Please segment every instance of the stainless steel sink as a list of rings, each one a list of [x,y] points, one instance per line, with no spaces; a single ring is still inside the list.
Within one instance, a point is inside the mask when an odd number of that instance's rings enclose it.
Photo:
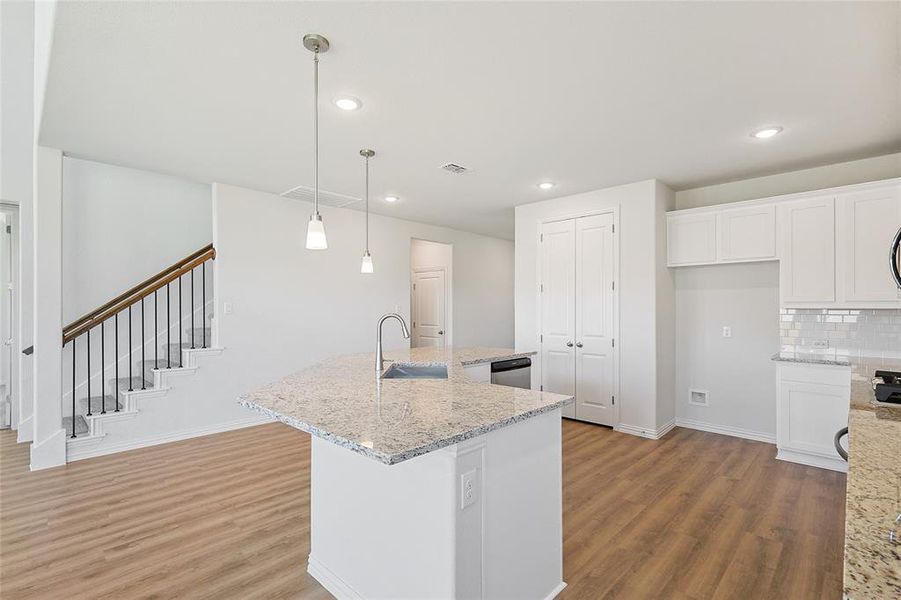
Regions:
[[[447,379],[448,375],[446,365],[421,365],[406,363],[394,363],[380,376],[384,379]]]

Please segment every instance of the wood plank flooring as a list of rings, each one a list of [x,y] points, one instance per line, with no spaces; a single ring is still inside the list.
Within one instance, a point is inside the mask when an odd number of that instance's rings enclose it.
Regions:
[[[332,598],[304,571],[309,550],[309,436],[280,424],[271,424],[69,464],[66,468],[29,473],[27,445],[16,445],[14,432],[0,431],[0,595],[4,600],[106,598]],[[583,423],[564,421],[564,572],[568,586],[560,597],[564,600],[609,598],[740,599],[765,598],[841,598],[845,477],[841,474],[775,461],[771,445],[677,428],[661,441],[644,440]]]

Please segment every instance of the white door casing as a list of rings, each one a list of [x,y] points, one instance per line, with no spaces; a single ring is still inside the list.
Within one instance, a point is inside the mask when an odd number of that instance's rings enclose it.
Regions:
[[[575,331],[575,220],[568,220],[541,224],[541,281],[540,285],[541,327],[540,336],[541,382],[542,390],[568,395],[575,395],[575,355],[574,351]],[[562,409],[563,416],[571,418],[576,417],[574,404],[569,404]]]
[[[610,426],[615,425],[614,410],[614,251],[613,214],[605,214],[581,218],[576,221],[576,270],[575,368],[576,396],[575,411],[578,419]]]
[[[416,269],[413,273],[412,340],[412,347],[425,347],[446,348],[446,269],[438,269]]]

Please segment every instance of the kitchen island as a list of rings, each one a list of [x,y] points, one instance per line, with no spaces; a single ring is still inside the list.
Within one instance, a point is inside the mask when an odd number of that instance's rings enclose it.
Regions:
[[[348,355],[330,359],[239,398],[245,406],[311,434],[311,550],[307,571],[338,598],[554,598],[562,589],[562,503],[560,410],[572,397],[473,381],[466,372],[469,366],[528,355],[503,349],[479,348],[441,350],[422,348],[385,353],[388,364],[446,365],[447,377],[426,379],[384,379],[376,375],[373,354]]]

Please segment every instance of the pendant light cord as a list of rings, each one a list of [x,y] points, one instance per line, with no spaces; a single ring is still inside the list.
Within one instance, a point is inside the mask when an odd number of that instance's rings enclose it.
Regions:
[[[318,108],[319,86],[319,49],[317,47],[314,53],[314,115],[314,209],[314,213],[318,218],[319,214],[319,180],[318,159],[319,137]]]
[[[365,211],[366,217],[365,238],[366,254],[369,255],[369,248],[368,244],[369,240],[369,156],[365,156]]]

